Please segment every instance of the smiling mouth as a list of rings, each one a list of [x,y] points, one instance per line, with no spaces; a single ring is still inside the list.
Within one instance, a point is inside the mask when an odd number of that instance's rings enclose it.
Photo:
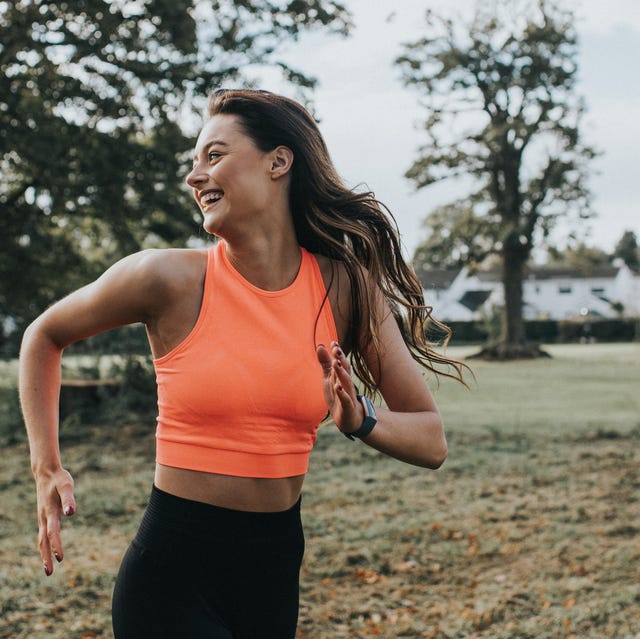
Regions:
[[[203,210],[204,210],[216,203],[222,198],[224,194],[223,191],[209,191],[200,197],[200,203]]]

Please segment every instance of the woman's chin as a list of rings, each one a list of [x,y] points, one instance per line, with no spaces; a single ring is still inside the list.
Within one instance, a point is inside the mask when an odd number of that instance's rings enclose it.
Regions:
[[[208,233],[212,235],[218,235],[220,230],[220,224],[219,218],[212,214],[205,214],[202,225],[203,229]]]

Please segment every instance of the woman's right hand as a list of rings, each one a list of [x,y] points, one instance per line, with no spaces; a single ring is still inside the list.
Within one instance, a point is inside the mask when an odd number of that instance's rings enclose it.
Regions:
[[[52,558],[52,553],[58,562],[62,561],[64,556],[60,530],[62,515],[69,516],[73,515],[76,510],[76,504],[74,496],[74,482],[70,473],[61,467],[55,471],[41,472],[36,474],[38,525],[38,543],[46,576],[53,574],[54,564]]]

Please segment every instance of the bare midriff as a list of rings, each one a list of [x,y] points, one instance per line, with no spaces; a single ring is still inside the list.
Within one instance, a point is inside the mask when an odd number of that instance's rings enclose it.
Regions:
[[[159,489],[179,497],[230,509],[254,512],[277,512],[287,510],[295,504],[300,496],[305,475],[281,478],[262,478],[240,477],[176,468],[156,463],[154,483]]]

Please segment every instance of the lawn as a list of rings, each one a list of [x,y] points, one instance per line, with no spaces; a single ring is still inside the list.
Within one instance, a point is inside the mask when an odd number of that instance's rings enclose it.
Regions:
[[[305,488],[302,506],[308,546],[303,567],[299,639],[386,637],[526,639],[640,639],[640,344],[610,345],[549,346],[553,359],[504,364],[473,362],[477,382],[470,391],[447,380],[431,384],[448,428],[449,458],[436,472],[409,467],[338,435],[332,425],[321,429]],[[5,448],[0,473],[0,637],[15,639],[110,638],[109,600],[115,571],[140,518],[152,482],[153,434],[151,425],[127,424],[119,426],[75,428],[63,437],[64,462],[75,476],[79,510],[65,528],[66,558],[49,580],[44,576],[35,545],[34,499],[26,446],[21,442]]]

